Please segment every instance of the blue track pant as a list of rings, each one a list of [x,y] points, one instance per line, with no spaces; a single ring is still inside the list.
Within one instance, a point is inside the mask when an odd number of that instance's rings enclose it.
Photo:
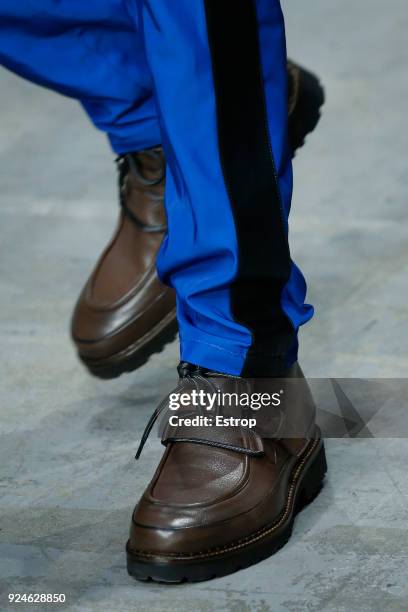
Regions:
[[[248,375],[281,375],[282,369],[297,358],[297,329],[312,316],[312,307],[304,303],[306,288],[303,276],[290,258],[287,226],[292,190],[292,172],[287,143],[286,55],[283,18],[278,0],[18,0],[2,0],[0,4],[0,63],[24,77],[79,100],[97,127],[107,133],[113,148],[119,154],[163,144],[167,162],[166,205],[169,228],[158,259],[158,271],[164,282],[176,288],[182,359],[223,372]]]

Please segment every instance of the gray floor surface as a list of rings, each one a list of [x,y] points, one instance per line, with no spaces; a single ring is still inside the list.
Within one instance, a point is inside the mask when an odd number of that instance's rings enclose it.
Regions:
[[[68,324],[73,303],[95,260],[111,232],[117,212],[113,158],[102,135],[93,130],[77,104],[0,71],[0,294],[1,298],[0,341],[1,414],[0,431],[0,609],[8,609],[7,593],[66,593],[65,609],[83,611],[275,611],[408,611],[408,488],[406,439],[329,440],[327,444],[330,472],[320,497],[298,517],[292,540],[280,553],[249,570],[207,583],[171,587],[136,583],[126,575],[124,550],[131,510],[143,490],[162,451],[153,435],[139,464],[132,460],[139,436],[150,413],[175,380],[177,345],[172,345],[136,373],[111,382],[94,381],[78,364],[69,340]],[[406,71],[408,16],[406,0],[284,1],[290,55],[317,71],[328,90],[322,123],[295,160],[296,184],[291,225],[292,254],[309,278],[309,299],[316,307],[316,319],[301,332],[301,362],[309,377],[407,377],[408,369],[408,230],[407,118],[408,82]]]

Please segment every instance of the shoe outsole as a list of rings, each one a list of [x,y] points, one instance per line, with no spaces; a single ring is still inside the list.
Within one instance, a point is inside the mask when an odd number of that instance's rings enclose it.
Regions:
[[[317,497],[322,487],[327,468],[324,445],[322,440],[316,440],[311,443],[313,449],[305,452],[307,459],[296,484],[292,496],[290,487],[286,507],[281,516],[272,523],[248,537],[219,551],[215,549],[211,552],[190,556],[168,557],[132,551],[128,542],[126,547],[127,555],[127,570],[129,575],[142,582],[150,581],[168,584],[179,584],[185,582],[200,582],[228,575],[249,567],[277,553],[290,540],[296,515]],[[299,464],[295,467],[293,475],[299,470]],[[278,534],[273,535],[276,529]]]
[[[84,357],[79,354],[79,358],[91,374],[99,378],[107,380],[116,378],[125,373],[134,371],[144,365],[153,354],[161,353],[168,344],[174,341],[178,333],[178,326],[175,311],[171,311],[164,320],[160,322],[160,329],[155,328],[148,333],[144,338],[140,339],[134,344],[127,347],[125,351],[113,355],[106,359],[90,360]]]

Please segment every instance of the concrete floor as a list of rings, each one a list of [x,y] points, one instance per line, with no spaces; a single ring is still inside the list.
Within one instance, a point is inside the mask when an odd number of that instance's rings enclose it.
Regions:
[[[1,306],[0,331],[1,422],[0,447],[0,609],[7,609],[8,592],[47,592],[67,594],[65,609],[83,611],[258,611],[408,611],[408,488],[406,439],[327,440],[330,473],[320,498],[299,516],[292,540],[279,554],[249,570],[208,583],[171,587],[135,582],[126,575],[124,549],[132,507],[146,485],[162,450],[153,435],[138,465],[132,460],[139,436],[152,409],[174,382],[178,346],[171,346],[136,373],[108,383],[91,379],[80,367],[69,342],[68,323],[73,303],[95,260],[111,232],[117,212],[114,167],[103,136],[93,131],[78,105],[0,71],[0,219],[1,227],[0,284]],[[407,0],[345,0],[341,2],[285,0],[289,54],[321,74],[328,96],[321,125],[295,160],[296,186],[291,227],[292,251],[310,281],[309,299],[316,307],[316,319],[302,331],[301,361],[309,377],[408,377],[408,310],[407,305],[408,235],[406,100],[408,95],[406,32],[408,28]]]

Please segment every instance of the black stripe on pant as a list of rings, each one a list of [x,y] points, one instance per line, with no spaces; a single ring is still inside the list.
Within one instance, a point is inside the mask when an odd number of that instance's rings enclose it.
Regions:
[[[238,244],[238,274],[231,287],[232,312],[235,320],[249,329],[252,335],[252,342],[241,374],[245,376],[283,376],[285,355],[295,341],[293,327],[281,308],[281,292],[290,277],[291,260],[275,166],[270,142],[259,46],[257,15],[254,0],[204,0],[216,98],[219,149],[223,171],[235,222]]]

